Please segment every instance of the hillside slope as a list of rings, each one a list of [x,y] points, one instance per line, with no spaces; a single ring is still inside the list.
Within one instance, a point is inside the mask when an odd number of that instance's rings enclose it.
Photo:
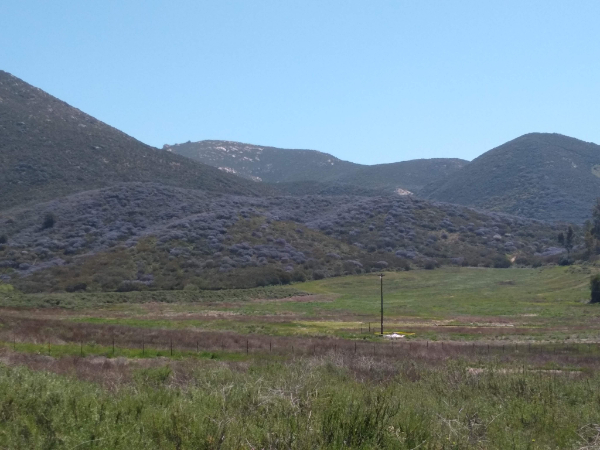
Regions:
[[[103,189],[88,191],[29,207],[0,212],[0,234],[6,242],[0,244],[0,279],[28,292],[82,289],[97,290],[180,289],[188,285],[203,288],[240,288],[388,269],[406,269],[408,264],[419,267],[440,263],[464,265],[506,265],[506,254],[525,263],[554,245],[557,229],[541,222],[494,213],[486,213],[451,204],[437,204],[409,196],[354,197],[350,196],[296,196],[245,197],[171,187],[150,183],[126,183]],[[50,212],[56,220],[49,227],[44,220]]]
[[[463,168],[445,179],[431,184],[423,189],[422,194],[430,199],[479,207],[496,211],[545,220],[557,220],[581,223],[591,217],[591,210],[596,198],[600,196],[600,146],[558,134],[531,133],[506,143],[481,155]]]
[[[351,172],[360,166],[353,163],[341,160],[331,155],[313,150],[291,150],[265,146],[260,146],[228,141],[205,140],[172,145],[166,145],[162,148],[170,153],[181,155],[221,169],[226,172],[233,173],[245,178],[273,183],[303,181],[326,181]]]
[[[357,185],[363,188],[392,190],[403,189],[417,194],[428,184],[445,178],[451,175],[468,164],[468,161],[456,158],[433,158],[431,159],[419,159],[387,164],[381,164],[362,167],[350,174],[337,177],[336,181],[343,183],[349,183]]]
[[[359,192],[369,195],[374,193],[393,192],[400,189],[416,192],[428,184],[451,174],[468,163],[466,160],[446,158],[424,159],[369,166],[343,161],[329,154],[313,150],[294,150],[260,146],[229,141],[207,140],[173,145],[166,145],[162,148],[169,152],[184,156],[252,180],[270,183],[289,183],[281,188],[284,192],[296,195],[308,193],[307,188],[313,193],[330,192],[352,194]],[[323,184],[312,188],[308,182],[318,182]]]
[[[120,182],[143,181],[153,181],[178,186],[243,194],[250,194],[263,191],[267,188],[224,173],[209,166],[194,162],[182,157],[152,148],[5,72],[0,70],[0,193],[0,209],[46,200],[79,191],[107,186]]]

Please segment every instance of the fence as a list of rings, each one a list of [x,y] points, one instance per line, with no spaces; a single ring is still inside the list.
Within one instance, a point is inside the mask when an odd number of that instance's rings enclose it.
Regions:
[[[331,338],[320,339],[314,338],[272,338],[268,336],[258,336],[246,337],[239,335],[232,339],[217,341],[212,335],[210,341],[171,338],[167,340],[140,336],[137,340],[127,339],[120,341],[115,336],[111,339],[91,342],[83,340],[36,342],[13,338],[12,342],[4,342],[3,346],[17,350],[34,352],[51,356],[70,355],[86,356],[91,355],[142,357],[182,357],[200,355],[207,357],[218,357],[218,355],[272,355],[277,356],[296,355],[301,356],[333,354],[390,358],[471,356],[514,356],[527,357],[540,354],[551,359],[552,355],[600,358],[600,343],[535,342],[517,343],[404,340],[347,340]]]

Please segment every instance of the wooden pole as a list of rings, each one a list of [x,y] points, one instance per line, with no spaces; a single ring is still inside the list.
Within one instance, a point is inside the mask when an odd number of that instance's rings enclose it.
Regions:
[[[383,322],[383,278],[384,274],[382,272],[380,275],[380,282],[381,302],[381,327],[380,334],[382,337],[384,333]]]

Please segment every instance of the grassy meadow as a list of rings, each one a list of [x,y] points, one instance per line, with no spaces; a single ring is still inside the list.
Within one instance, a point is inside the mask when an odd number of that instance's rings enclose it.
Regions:
[[[405,335],[395,340],[378,338],[380,296],[378,274],[350,276],[248,290],[93,293],[21,294],[5,286],[0,291],[0,448],[80,449],[157,448],[163,449],[264,448],[525,449],[600,448],[600,306],[589,304],[589,279],[595,268],[576,266],[529,269],[452,268],[384,273],[385,329]]]

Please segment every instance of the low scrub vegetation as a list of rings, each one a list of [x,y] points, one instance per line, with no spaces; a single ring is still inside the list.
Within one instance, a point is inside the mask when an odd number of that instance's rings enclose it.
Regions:
[[[326,357],[303,358],[287,363],[260,361],[241,363],[182,362],[168,364],[129,364],[98,361],[96,372],[80,370],[94,362],[79,359],[80,374],[101,384],[73,380],[71,375],[64,376],[17,367],[0,366],[0,446],[8,448],[72,448],[85,445],[103,449],[138,448],[182,449],[215,448],[342,448],[438,449],[483,448],[489,449],[580,448],[598,444],[598,431],[592,424],[600,422],[598,390],[600,380],[595,373],[523,371],[523,367],[486,365],[475,369],[467,362],[441,362],[433,366],[422,362],[385,362],[366,357],[345,359],[331,355]],[[45,364],[51,371],[68,372],[72,360],[67,359],[59,365]],[[35,358],[21,362],[42,368]]]
[[[553,257],[559,257],[564,250],[556,246],[557,226],[511,216],[480,212],[448,204],[435,204],[409,197],[390,196],[369,198],[348,196],[244,197],[212,194],[151,184],[134,183],[95,191],[91,191],[27,209],[0,214],[0,233],[6,237],[0,247],[0,279],[26,292],[63,291],[121,291],[245,288],[385,270],[407,270],[420,267],[435,268],[442,265],[508,267],[514,263],[537,264]]]

